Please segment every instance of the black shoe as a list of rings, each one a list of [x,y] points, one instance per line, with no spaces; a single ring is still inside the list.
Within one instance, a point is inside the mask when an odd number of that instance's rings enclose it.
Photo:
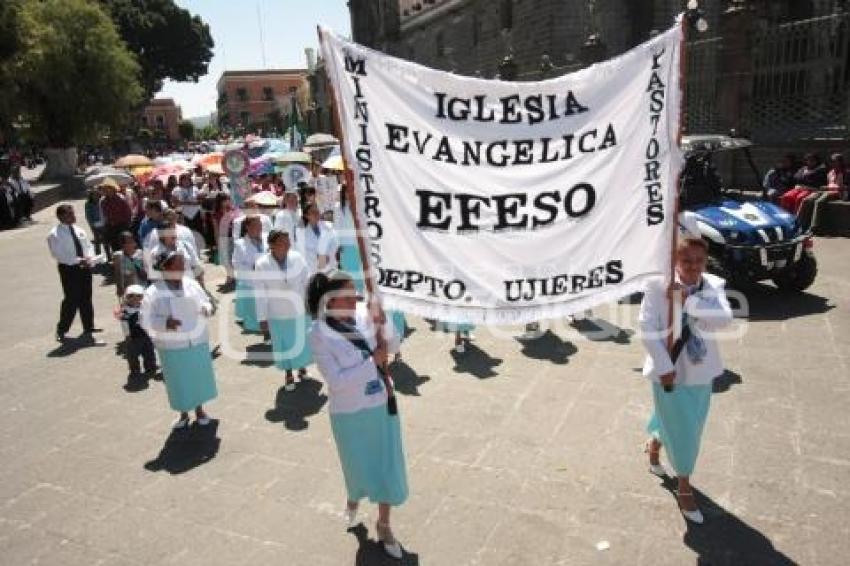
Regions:
[[[83,330],[85,334],[99,333],[104,332],[102,328],[93,327],[91,328]]]
[[[63,343],[67,341],[67,337],[66,337],[65,333],[62,333],[58,332],[55,334],[55,338],[57,342]]]

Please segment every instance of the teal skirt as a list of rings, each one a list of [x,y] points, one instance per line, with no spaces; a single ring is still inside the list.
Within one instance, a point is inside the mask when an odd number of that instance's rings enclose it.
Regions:
[[[351,276],[354,282],[358,294],[362,296],[365,292],[365,284],[360,253],[356,243],[346,243],[341,247],[340,256],[340,268]]]
[[[162,365],[162,370],[170,407],[176,411],[185,412],[193,409],[217,397],[217,391],[211,355],[208,342],[186,348],[178,349],[158,349],[159,354]]]
[[[308,337],[311,325],[309,316],[303,315],[299,317],[284,319],[272,319],[268,321],[276,367],[280,369],[289,371],[306,367],[312,363],[313,359]]]
[[[709,409],[712,390],[712,385],[688,386],[676,386],[672,392],[665,392],[660,384],[653,382],[654,412],[647,426],[647,431],[655,438],[661,442],[677,475],[681,477],[688,477],[692,475],[699,452],[702,433]]]
[[[242,320],[242,326],[245,331],[252,332],[260,332],[260,327],[256,312],[256,303],[254,295],[255,291],[254,289],[242,281],[236,280],[235,314],[236,318]]]
[[[404,313],[400,311],[393,310],[389,312],[391,321],[393,325],[396,335],[398,335],[400,339],[400,342],[404,340],[407,328],[406,319]]]
[[[455,332],[468,333],[475,329],[475,325],[466,323],[453,323],[449,322],[437,321],[436,325],[436,329],[445,332]]]
[[[349,500],[355,502],[367,497],[372,503],[385,503],[395,506],[400,505],[407,499],[408,491],[405,458],[401,439],[400,422],[398,415],[389,415],[385,404],[376,407],[346,414],[331,414],[331,424],[339,455]]]

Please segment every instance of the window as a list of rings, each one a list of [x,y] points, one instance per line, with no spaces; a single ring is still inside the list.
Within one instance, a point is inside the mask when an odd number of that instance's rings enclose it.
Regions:
[[[241,87],[237,89],[237,97],[240,101],[244,101],[243,102],[248,100],[248,94],[247,89]]]
[[[141,123],[143,127],[147,127],[148,125],[148,120],[147,116],[142,116],[141,119]]]
[[[251,119],[250,113],[246,111],[242,111],[241,113],[240,111],[240,121],[243,126],[247,126],[250,122],[250,117]]]
[[[263,100],[268,101],[273,101],[274,99],[274,93],[272,87],[263,87]]]
[[[513,0],[501,0],[501,7],[500,11],[501,21],[501,28],[507,30],[512,29],[513,21]]]
[[[155,119],[156,123],[156,128],[159,129],[164,129],[164,117],[161,115],[157,115]]]

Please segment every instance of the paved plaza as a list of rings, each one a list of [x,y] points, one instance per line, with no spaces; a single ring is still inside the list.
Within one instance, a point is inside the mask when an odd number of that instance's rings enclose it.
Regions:
[[[634,331],[637,305],[596,309],[593,318],[571,324],[564,321],[535,341],[520,342],[521,329],[477,330],[475,344],[463,355],[450,353],[451,339],[417,318],[403,349],[404,361],[394,365],[409,469],[410,500],[393,514],[394,529],[408,553],[402,563],[443,566],[646,565],[846,564],[850,549],[850,279],[846,239],[820,239],[815,243],[822,271],[810,293],[787,299],[766,284],[751,295],[749,317],[737,322],[747,332],[722,344],[728,372],[718,381],[694,482],[707,522],[690,528],[678,512],[671,487],[648,473],[642,444],[650,403],[649,387],[639,373],[644,354]],[[53,222],[53,209],[38,212],[35,225],[0,233],[0,313],[0,565],[21,565],[378,566],[389,563],[375,544],[376,507],[367,505],[363,526],[346,533],[342,519],[345,491],[329,424],[325,390],[316,372],[293,393],[283,391],[283,375],[269,365],[258,336],[242,335],[232,321],[231,295],[221,295],[222,308],[212,326],[222,352],[215,363],[220,395],[209,407],[215,426],[170,434],[173,419],[161,381],[150,381],[145,388],[126,388],[127,364],[115,351],[122,334],[111,313],[116,301],[114,289],[96,275],[95,310],[104,345],[58,344],[52,339],[62,290],[44,240]],[[224,281],[222,268],[207,266],[210,289]]]

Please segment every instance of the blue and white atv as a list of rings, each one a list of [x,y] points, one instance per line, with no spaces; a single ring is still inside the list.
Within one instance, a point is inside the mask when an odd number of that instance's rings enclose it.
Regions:
[[[813,251],[812,233],[803,231],[794,215],[761,197],[745,195],[743,191],[733,192],[724,187],[712,163],[712,156],[715,152],[744,149],[757,179],[761,178],[749,154],[748,147],[753,144],[747,139],[716,135],[684,136],[681,144],[687,161],[681,179],[679,224],[684,231],[701,236],[709,245],[708,270],[726,279],[729,287],[741,290],[749,288],[757,282],[771,279],[781,291],[799,293],[811,286],[817,276],[817,264]]]

